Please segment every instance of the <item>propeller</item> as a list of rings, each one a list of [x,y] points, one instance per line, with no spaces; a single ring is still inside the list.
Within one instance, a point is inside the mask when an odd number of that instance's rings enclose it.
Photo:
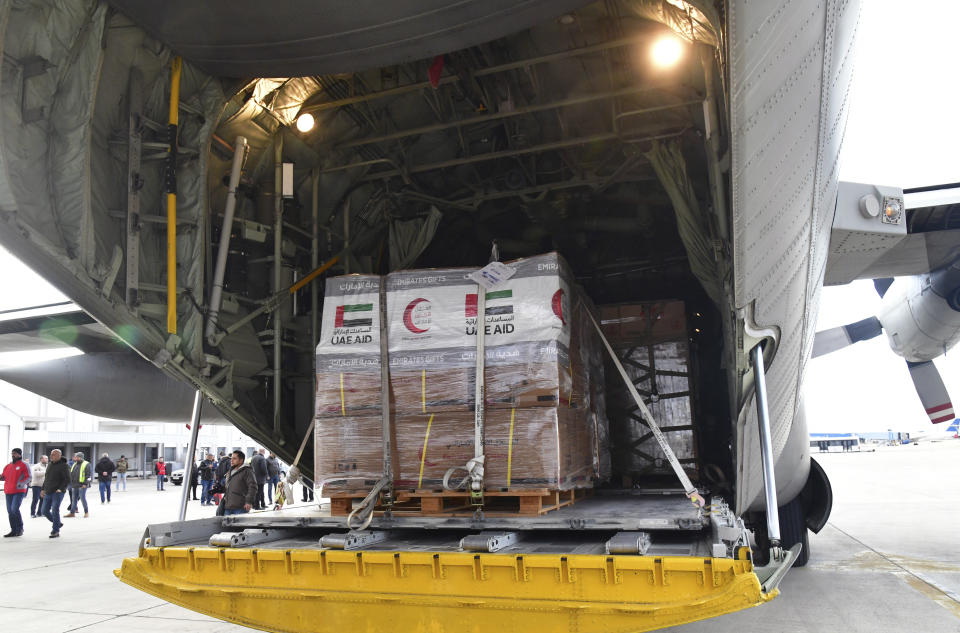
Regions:
[[[880,321],[875,317],[870,317],[857,322],[816,332],[814,340],[812,354],[813,358],[840,350],[854,343],[874,338],[882,334],[882,327]]]
[[[920,362],[913,362],[905,361],[918,396],[931,422],[935,424],[953,420],[955,413],[949,395],[938,370],[931,360]],[[812,353],[813,358],[837,351],[857,342],[872,339],[883,333],[883,326],[877,317],[870,317],[857,322],[817,332],[814,338]],[[893,283],[893,278],[873,279],[875,290],[883,298]]]
[[[890,277],[885,278],[878,278],[873,280],[874,287],[882,299],[889,288],[894,282],[894,278]]]
[[[953,420],[955,415],[951,400],[939,372],[932,361],[918,362],[906,361],[910,374],[918,395],[924,408],[932,423],[936,424]]]

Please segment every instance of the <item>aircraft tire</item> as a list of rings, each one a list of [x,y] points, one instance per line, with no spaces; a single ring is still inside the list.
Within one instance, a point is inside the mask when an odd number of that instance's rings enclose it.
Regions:
[[[809,545],[809,534],[802,502],[799,496],[787,504],[779,508],[779,516],[782,546],[785,550],[790,548],[797,543],[802,543],[802,549],[798,558],[794,563],[792,567],[802,567],[806,565],[809,559],[810,550]]]

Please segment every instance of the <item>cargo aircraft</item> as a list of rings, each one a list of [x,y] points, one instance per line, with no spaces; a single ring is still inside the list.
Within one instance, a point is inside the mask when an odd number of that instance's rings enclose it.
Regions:
[[[891,308],[863,327],[844,330],[848,341],[886,330],[896,352],[926,368],[912,373],[925,408],[942,417],[952,405],[925,363],[957,339],[958,214],[953,204],[906,210],[902,189],[837,181],[860,11],[857,1],[753,3],[746,0],[552,0],[289,2],[32,0],[0,4],[0,243],[57,287],[108,333],[70,363],[71,393],[101,394],[118,355],[145,408],[158,407],[171,384],[202,393],[207,408],[310,473],[316,346],[324,275],[486,264],[494,240],[503,260],[557,250],[567,259],[584,289],[598,305],[676,299],[686,305],[695,457],[680,470],[710,505],[693,505],[673,478],[632,477],[630,465],[582,502],[536,517],[403,517],[369,512],[366,530],[349,530],[342,519],[315,507],[149,526],[136,556],[123,562],[119,579],[163,599],[230,621],[273,631],[335,630],[347,626],[373,630],[650,630],[755,606],[772,598],[789,566],[807,561],[807,532],[825,526],[831,507],[830,481],[811,457],[801,387],[812,354],[820,287],[860,279],[905,278],[877,284]]]

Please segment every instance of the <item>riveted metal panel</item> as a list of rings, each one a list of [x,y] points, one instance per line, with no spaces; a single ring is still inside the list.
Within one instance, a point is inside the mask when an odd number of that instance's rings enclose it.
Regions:
[[[753,304],[753,318],[758,327],[778,327],[782,336],[767,376],[774,453],[778,458],[788,441],[797,408],[803,374],[811,349],[837,188],[839,152],[845,125],[852,66],[852,48],[859,16],[859,2],[838,0],[759,4],[736,0],[730,3],[729,24],[732,146],[731,162],[735,264],[735,302],[741,308]],[[753,402],[747,402],[739,425],[737,512],[744,512],[756,499],[762,484]]]

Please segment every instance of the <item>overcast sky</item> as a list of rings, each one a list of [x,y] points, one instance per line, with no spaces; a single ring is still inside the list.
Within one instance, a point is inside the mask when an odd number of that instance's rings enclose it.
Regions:
[[[849,119],[843,147],[841,179],[905,187],[960,181],[960,164],[956,157],[960,142],[960,119],[955,108],[960,102],[960,83],[957,71],[960,64],[960,40],[955,31],[960,21],[960,2],[917,0],[907,3],[891,0],[863,0]],[[884,336],[811,361],[805,386],[810,431],[916,430],[930,427],[927,418],[916,397],[904,361],[890,351]],[[824,288],[818,330],[856,321],[874,315],[880,301],[870,282],[857,282],[844,287]],[[59,293],[6,253],[0,250],[0,310],[63,300]],[[935,361],[953,398],[960,398],[960,348]],[[25,361],[22,356],[0,355],[0,364]]]
[[[842,180],[908,187],[958,182],[960,178],[957,150],[960,146],[960,117],[956,114],[960,96],[960,82],[955,80],[960,62],[960,40],[955,32],[960,16],[960,2],[917,0],[908,3],[891,0],[862,0],[850,114],[844,141],[840,175]],[[891,352],[884,336],[811,361],[805,385],[810,431],[846,431],[930,429],[928,419],[916,396],[904,361]],[[861,281],[845,286],[824,288],[817,329],[839,326],[874,315],[880,301],[870,281]],[[955,401],[960,398],[960,347],[934,361]]]

